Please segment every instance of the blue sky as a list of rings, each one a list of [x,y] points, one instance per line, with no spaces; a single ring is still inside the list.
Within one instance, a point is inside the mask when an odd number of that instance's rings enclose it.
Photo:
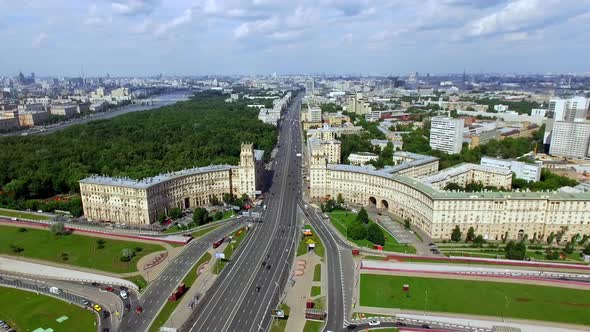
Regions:
[[[482,72],[528,73],[561,72],[590,72],[590,0],[300,0],[118,0],[114,1],[56,0],[0,0],[0,75],[13,75],[21,70],[39,75],[79,75],[82,65],[87,75],[209,74],[325,73],[330,74],[406,74],[413,71],[437,73]]]

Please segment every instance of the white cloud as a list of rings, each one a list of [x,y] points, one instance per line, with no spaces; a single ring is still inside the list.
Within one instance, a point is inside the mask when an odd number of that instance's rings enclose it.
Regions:
[[[42,46],[43,42],[47,39],[48,35],[46,32],[41,32],[33,39],[31,47],[32,46],[34,48],[38,48]]]
[[[159,4],[160,0],[116,0],[111,3],[111,7],[115,13],[128,16],[143,15],[151,13]]]
[[[169,22],[163,23],[156,27],[155,31],[155,35],[159,37],[166,35],[169,32],[180,26],[184,25],[191,22],[193,17],[193,10],[190,8],[184,11],[181,15],[176,17]]]

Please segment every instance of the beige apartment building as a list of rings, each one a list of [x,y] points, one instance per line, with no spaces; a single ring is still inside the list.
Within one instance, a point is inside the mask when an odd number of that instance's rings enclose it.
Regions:
[[[470,227],[474,227],[476,234],[480,234],[489,240],[499,240],[507,231],[509,239],[517,239],[527,234],[531,239],[534,235],[547,237],[551,232],[557,232],[563,227],[569,227],[566,236],[577,233],[584,234],[590,233],[590,193],[528,192],[449,192],[435,188],[421,180],[381,170],[373,170],[366,167],[335,164],[327,164],[323,156],[313,156],[310,161],[310,195],[312,200],[319,201],[336,197],[341,194],[346,202],[359,205],[372,205],[385,210],[402,219],[408,218],[415,225],[432,237],[438,239],[449,239],[454,226],[459,225],[464,235]]]
[[[80,180],[80,189],[85,217],[94,220],[128,223],[150,224],[156,221],[158,214],[165,213],[172,208],[179,208],[183,209],[207,205],[214,196],[221,200],[224,193],[231,193],[238,196],[246,194],[250,197],[255,197],[256,191],[256,163],[252,144],[242,144],[239,166],[219,165],[189,169],[160,175],[140,180],[99,176],[93,176]]]

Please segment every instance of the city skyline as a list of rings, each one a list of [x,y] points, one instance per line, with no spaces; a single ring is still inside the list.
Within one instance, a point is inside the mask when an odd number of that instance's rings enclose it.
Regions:
[[[590,25],[590,1],[551,1],[528,0],[504,1],[465,1],[461,0],[429,1],[418,4],[408,1],[337,1],[331,0],[290,2],[267,0],[243,1],[171,1],[147,0],[76,2],[56,0],[39,3],[32,1],[16,3],[0,0],[0,7],[4,15],[0,28],[0,36],[5,42],[3,59],[0,63],[0,75],[15,75],[21,70],[26,73],[34,72],[39,76],[80,76],[83,66],[86,76],[101,76],[107,73],[117,76],[147,76],[162,73],[170,75],[193,75],[330,73],[339,74],[401,74],[417,71],[426,73],[497,72],[504,73],[589,72],[583,56],[588,50],[587,37],[577,32],[587,30]]]

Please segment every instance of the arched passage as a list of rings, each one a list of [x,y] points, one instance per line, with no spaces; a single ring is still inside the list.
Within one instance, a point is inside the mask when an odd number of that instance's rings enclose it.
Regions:
[[[389,205],[387,201],[386,200],[382,200],[381,203],[381,207],[387,209],[389,208]]]
[[[375,206],[376,206],[377,203],[376,198],[371,196],[370,198],[369,196],[369,201],[370,205]]]

